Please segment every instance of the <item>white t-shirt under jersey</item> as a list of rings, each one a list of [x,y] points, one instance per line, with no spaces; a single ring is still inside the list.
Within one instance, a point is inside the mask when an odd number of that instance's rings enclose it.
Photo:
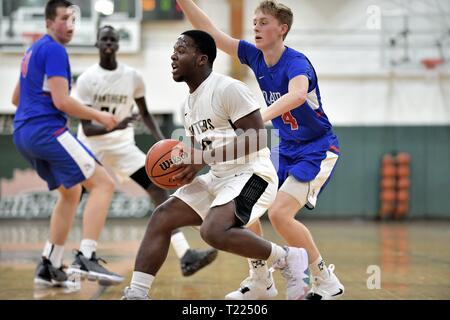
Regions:
[[[107,111],[114,114],[121,120],[132,115],[134,100],[145,96],[145,86],[142,76],[134,69],[124,64],[118,63],[118,67],[114,70],[108,70],[104,69],[98,64],[93,65],[80,75],[77,81],[77,96],[83,103],[101,111]],[[102,135],[86,137],[80,124],[78,130],[78,138],[89,146],[94,153],[101,150],[115,148],[120,148],[124,145],[129,144],[135,144],[134,135],[134,130],[131,126],[122,130],[118,130]]]
[[[237,135],[232,125],[238,120],[251,113],[260,109],[250,89],[243,83],[230,77],[220,74],[212,72],[208,78],[191,94],[187,98],[184,103],[185,117],[185,127],[187,136],[194,136],[195,140],[205,148],[216,148],[226,144],[233,140]],[[211,165],[211,171],[215,176],[224,177],[247,171],[251,172],[258,173],[271,179],[277,179],[272,175],[276,174],[270,159],[270,152],[267,147],[246,157],[242,157],[234,161],[222,162]]]

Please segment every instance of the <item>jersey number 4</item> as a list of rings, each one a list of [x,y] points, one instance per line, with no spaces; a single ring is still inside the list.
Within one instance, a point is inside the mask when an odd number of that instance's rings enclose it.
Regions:
[[[283,114],[282,115],[282,119],[285,124],[290,125],[292,131],[293,130],[298,130],[298,125],[297,121],[293,115],[292,115],[290,111]]]

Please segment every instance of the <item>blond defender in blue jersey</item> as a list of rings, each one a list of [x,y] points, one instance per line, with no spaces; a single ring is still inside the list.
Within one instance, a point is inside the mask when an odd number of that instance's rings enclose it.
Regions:
[[[339,147],[337,138],[332,131],[332,127],[322,107],[317,76],[311,63],[303,54],[284,45],[284,41],[292,25],[293,19],[292,10],[276,1],[262,1],[255,10],[253,19],[255,44],[233,38],[218,29],[201,9],[191,0],[176,0],[195,28],[209,32],[216,41],[218,48],[251,67],[256,77],[268,106],[262,115],[264,121],[272,120],[274,127],[279,130],[281,141],[279,147],[271,152],[279,152],[279,163],[275,163],[278,173],[280,184],[278,193],[275,201],[269,210],[269,218],[276,231],[291,246],[305,248],[308,253],[312,278],[312,288],[306,299],[333,299],[343,296],[344,287],[334,273],[334,265],[326,266],[310,232],[295,216],[302,207],[314,208],[318,196],[330,179],[339,155]],[[276,292],[264,283],[268,273],[267,266],[256,261],[249,260],[250,276],[241,284],[241,288],[227,295],[226,299],[253,299],[261,297],[272,298]],[[259,222],[248,227],[260,235],[262,231]]]

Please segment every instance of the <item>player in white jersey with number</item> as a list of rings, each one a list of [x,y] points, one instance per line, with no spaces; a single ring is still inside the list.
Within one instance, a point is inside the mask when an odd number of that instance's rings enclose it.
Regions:
[[[105,127],[97,123],[88,120],[79,125],[78,137],[82,142],[89,146],[100,161],[114,172],[120,182],[124,182],[130,178],[145,189],[157,207],[168,198],[167,192],[152,184],[145,171],[145,155],[135,144],[133,127],[129,125],[136,117],[132,112],[135,101],[139,109],[142,119],[157,141],[164,138],[158,126],[148,111],[145,96],[145,86],[141,75],[134,69],[117,61],[116,56],[119,46],[119,33],[111,26],[105,26],[99,29],[96,46],[99,50],[100,62],[87,69],[79,78],[77,82],[77,92],[80,99],[86,104],[98,110],[110,112],[121,120],[118,126],[111,132],[106,131]],[[217,250],[213,249],[203,250],[191,250],[181,230],[175,230],[172,236],[172,243],[181,262],[182,275],[188,276],[212,262],[217,257]],[[77,255],[74,265],[78,265],[82,270],[86,268],[81,255]]]
[[[311,62],[304,54],[285,45],[285,39],[291,28],[294,16],[291,9],[275,0],[263,0],[255,9],[253,19],[254,44],[246,41],[233,38],[216,27],[206,14],[191,0],[176,0],[194,27],[210,33],[214,38],[219,49],[249,66],[254,73],[268,108],[261,113],[264,121],[271,120],[280,137],[280,144],[271,151],[279,157],[274,157],[279,179],[279,190],[276,199],[267,213],[272,225],[277,233],[291,246],[305,248],[309,256],[312,287],[306,299],[317,300],[337,299],[343,296],[345,289],[335,273],[335,266],[331,264],[327,266],[308,228],[295,217],[301,208],[314,209],[319,196],[324,190],[332,176],[340,154],[339,141],[323,108],[317,75]],[[250,299],[263,295],[264,287],[260,278],[254,276],[254,272],[250,269],[250,277],[244,280],[240,288],[228,294],[227,299]],[[260,224],[255,222],[250,228],[259,235],[262,231]],[[272,292],[266,290],[264,296],[268,298],[273,297]],[[267,266],[263,266],[259,268],[269,273]]]
[[[180,171],[173,177],[180,187],[169,199],[156,209],[150,220],[138,253],[130,286],[125,289],[123,299],[149,299],[148,292],[156,274],[161,267],[167,255],[172,230],[185,226],[200,226],[200,234],[207,243],[218,249],[252,259],[252,263],[257,264],[266,261],[273,262],[275,268],[280,269],[287,282],[287,299],[302,299],[308,290],[307,277],[308,260],[306,251],[302,248],[282,247],[263,239],[244,227],[250,224],[264,214],[276,197],[278,178],[270,158],[270,152],[267,147],[267,133],[257,104],[249,88],[241,82],[223,75],[211,71],[217,52],[214,40],[208,33],[198,30],[191,30],[183,33],[175,44],[172,56],[173,80],[186,83],[191,91],[184,105],[185,113],[185,128],[192,141],[202,145],[203,151],[193,148],[184,151],[190,153],[189,163],[178,164]],[[196,177],[196,173],[206,166],[210,165],[210,171]]]

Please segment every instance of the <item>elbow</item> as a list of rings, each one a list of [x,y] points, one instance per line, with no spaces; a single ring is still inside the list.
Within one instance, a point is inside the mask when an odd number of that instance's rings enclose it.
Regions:
[[[294,97],[296,103],[294,103],[298,106],[302,105],[306,102],[307,98],[307,92],[299,92],[301,93],[296,93]]]
[[[91,130],[84,128],[83,127],[83,132],[86,137],[89,137],[94,136],[93,132]]]
[[[17,107],[19,104],[20,96],[18,92],[18,89],[16,88],[13,93],[11,100],[11,102],[13,105]]]
[[[65,112],[65,103],[64,99],[54,98],[53,99],[53,103],[55,107],[59,110],[63,112]]]

